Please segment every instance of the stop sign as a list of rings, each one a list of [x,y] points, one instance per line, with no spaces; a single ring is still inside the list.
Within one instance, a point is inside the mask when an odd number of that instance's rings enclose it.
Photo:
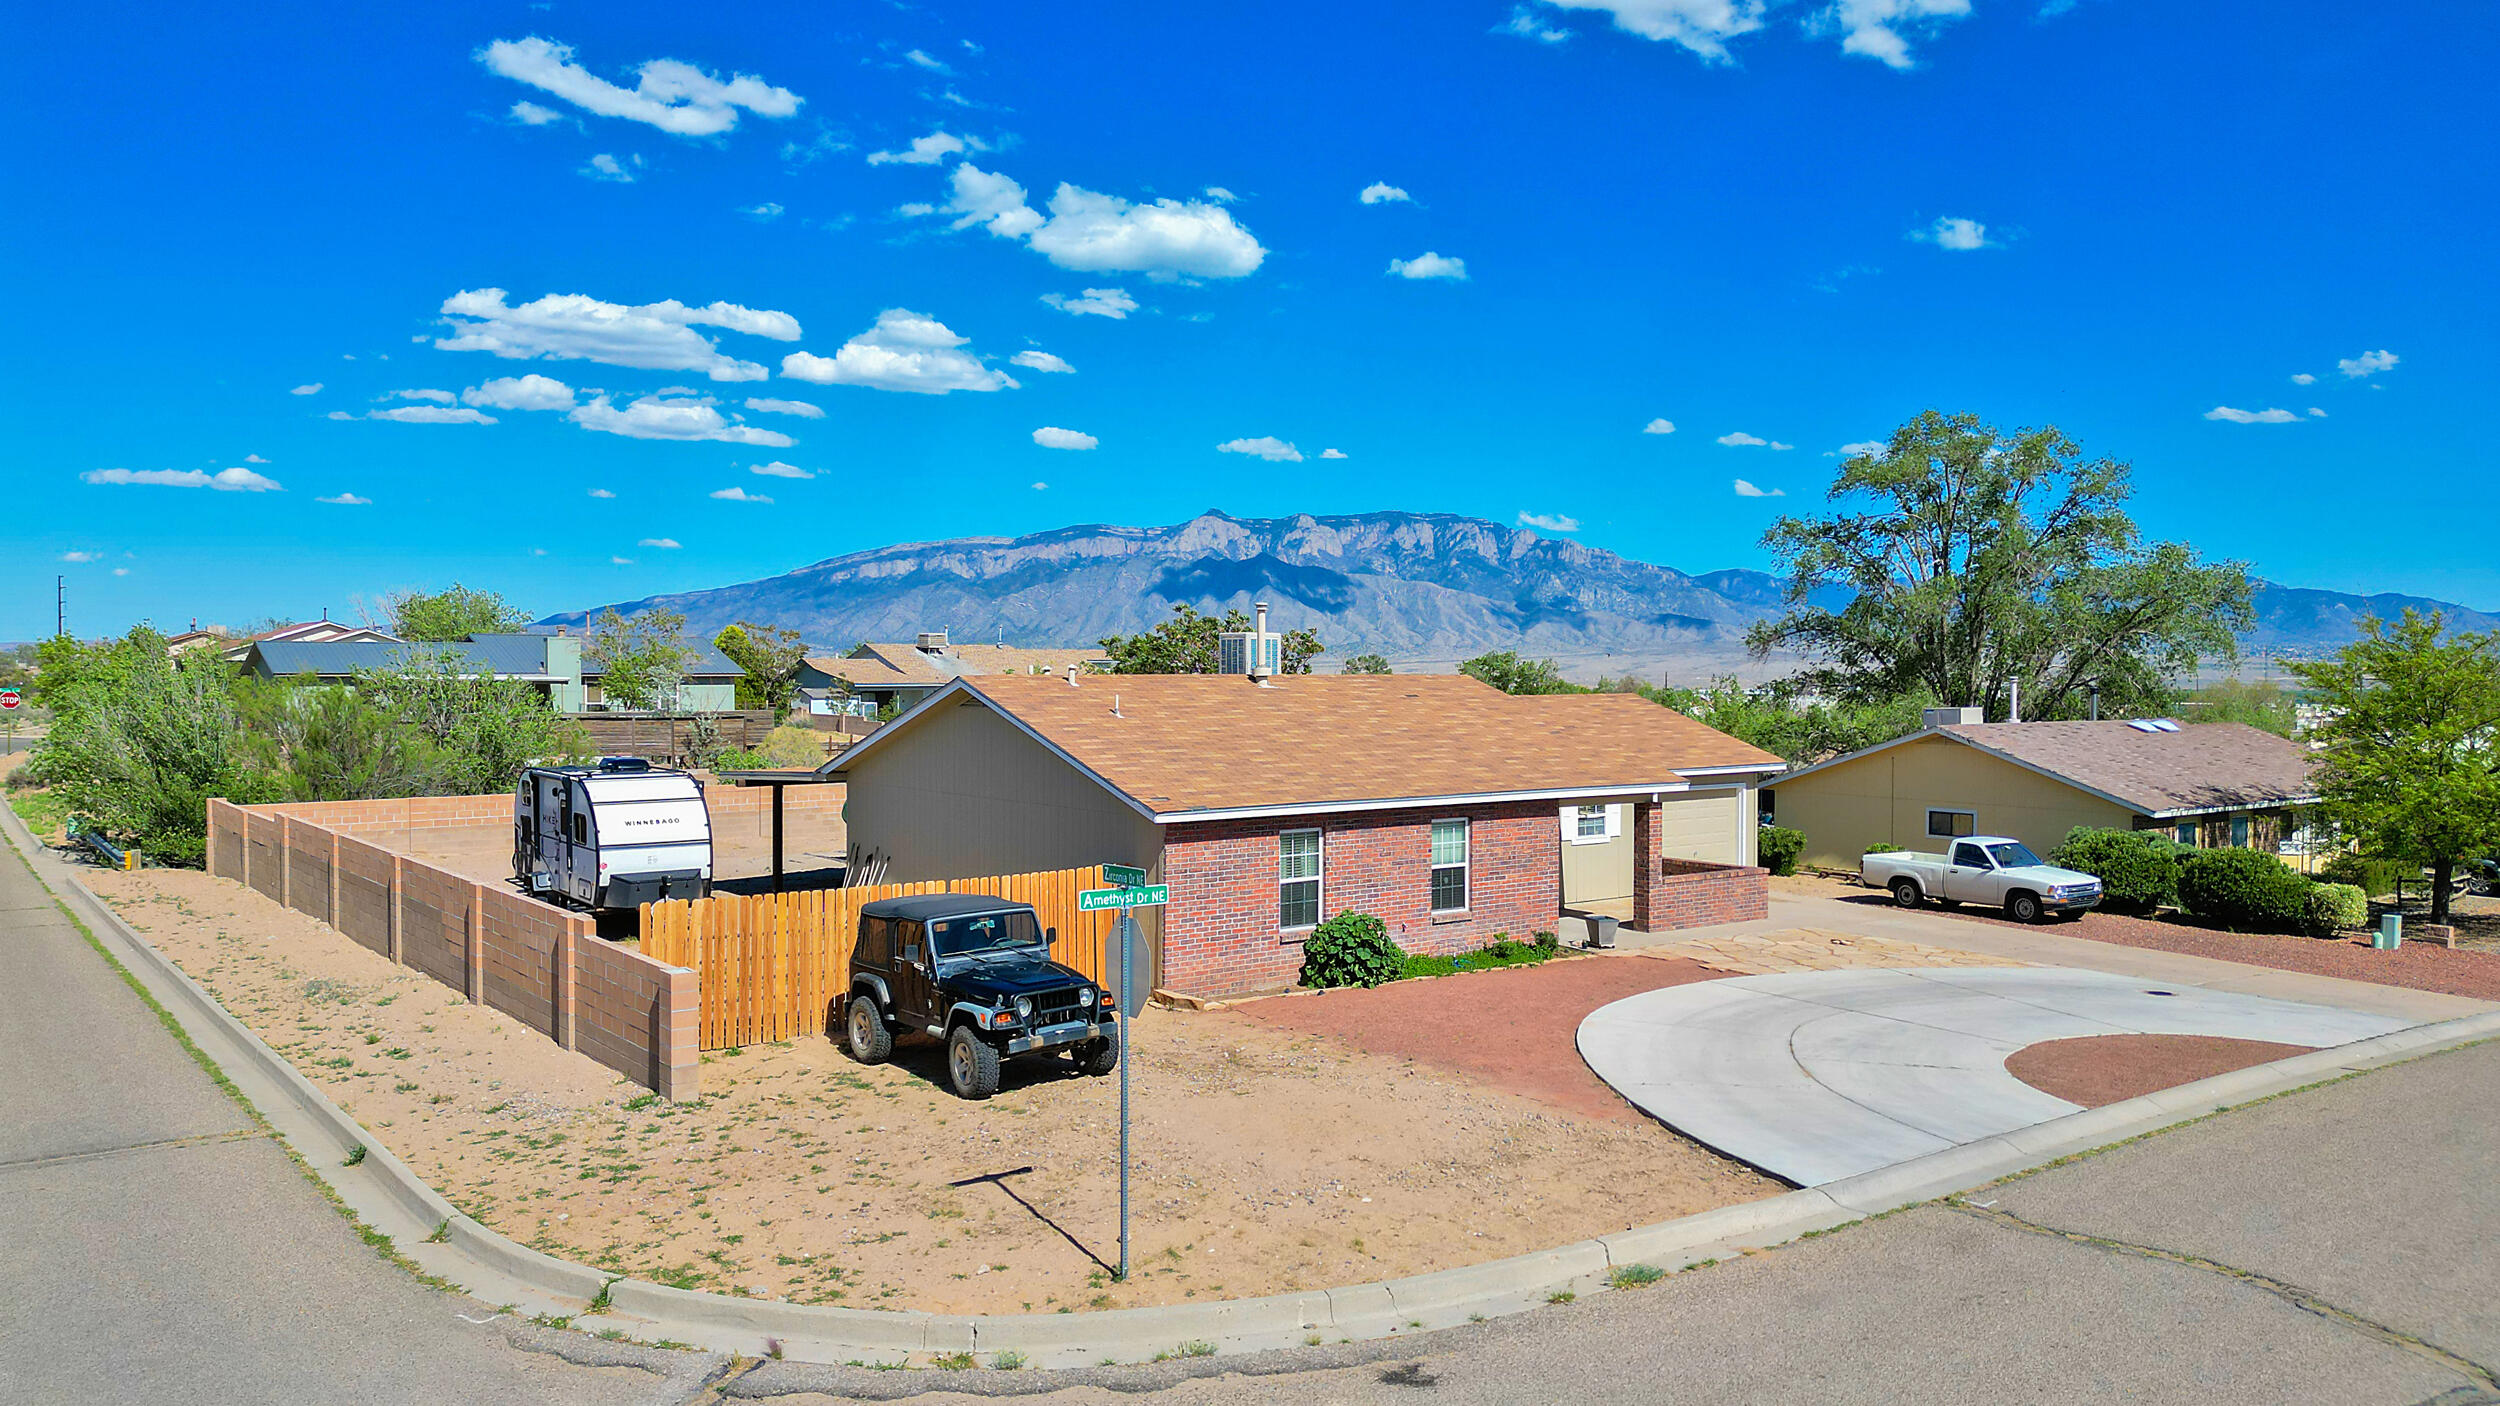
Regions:
[[[11,688],[9,689],[0,689],[0,710],[14,710],[22,707],[22,695],[20,690]]]

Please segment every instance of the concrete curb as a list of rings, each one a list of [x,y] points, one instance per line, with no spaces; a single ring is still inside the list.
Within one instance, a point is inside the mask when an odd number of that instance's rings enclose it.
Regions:
[[[2226,1074],[1928,1155],[1856,1177],[1521,1256],[1404,1279],[1250,1299],[1059,1315],[981,1316],[814,1306],[678,1290],[608,1274],[527,1248],[464,1216],[117,916],[0,804],[0,825],[46,883],[174,1016],[322,1181],[363,1220],[426,1270],[486,1302],[575,1319],[579,1326],[757,1356],[775,1348],[797,1361],[920,1362],[935,1354],[1018,1352],[1034,1367],[1092,1366],[1105,1358],[1137,1362],[1203,1342],[1226,1354],[1299,1346],[1312,1339],[1372,1339],[1503,1315],[1606,1288],[1613,1270],[1636,1264],[1676,1271],[1996,1181],[2077,1154],[2320,1081],[2500,1036],[2500,1011],[2431,1024]],[[367,1151],[356,1167],[342,1165],[355,1146]]]

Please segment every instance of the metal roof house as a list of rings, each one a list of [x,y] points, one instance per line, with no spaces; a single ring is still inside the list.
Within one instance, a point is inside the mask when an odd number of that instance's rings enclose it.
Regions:
[[[585,660],[580,636],[525,633],[478,633],[450,642],[351,641],[303,642],[255,641],[244,654],[244,666],[260,678],[311,678],[330,683],[352,683],[360,673],[403,667],[423,659],[450,656],[476,674],[540,685],[558,712],[581,712],[605,709],[601,668]],[[728,711],[736,707],[735,686],[744,670],[707,645],[694,651],[675,705],[683,711]]]
[[[1777,823],[1806,833],[1806,863],[1853,869],[1870,843],[1929,849],[1959,834],[2008,834],[2046,855],[2076,826],[2167,830],[2184,844],[2278,850],[2294,831],[2292,810],[2315,801],[2309,749],[2297,742],[2239,723],[2182,724],[2151,720],[1946,723],[1788,773],[1771,790]]]

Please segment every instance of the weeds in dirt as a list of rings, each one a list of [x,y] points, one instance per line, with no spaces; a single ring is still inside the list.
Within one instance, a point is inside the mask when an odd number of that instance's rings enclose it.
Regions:
[[[1636,1263],[1614,1267],[1609,1271],[1608,1280],[1610,1287],[1621,1289],[1643,1287],[1653,1284],[1666,1277],[1666,1271],[1658,1266],[1644,1263]]]

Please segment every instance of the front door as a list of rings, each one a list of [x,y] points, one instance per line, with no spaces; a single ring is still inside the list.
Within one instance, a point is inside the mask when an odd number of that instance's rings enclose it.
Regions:
[[[898,921],[893,924],[894,958],[891,979],[896,1020],[900,1024],[917,1030],[935,1022],[931,1008],[933,987],[927,973],[934,960],[929,950],[925,925],[917,921]]]

